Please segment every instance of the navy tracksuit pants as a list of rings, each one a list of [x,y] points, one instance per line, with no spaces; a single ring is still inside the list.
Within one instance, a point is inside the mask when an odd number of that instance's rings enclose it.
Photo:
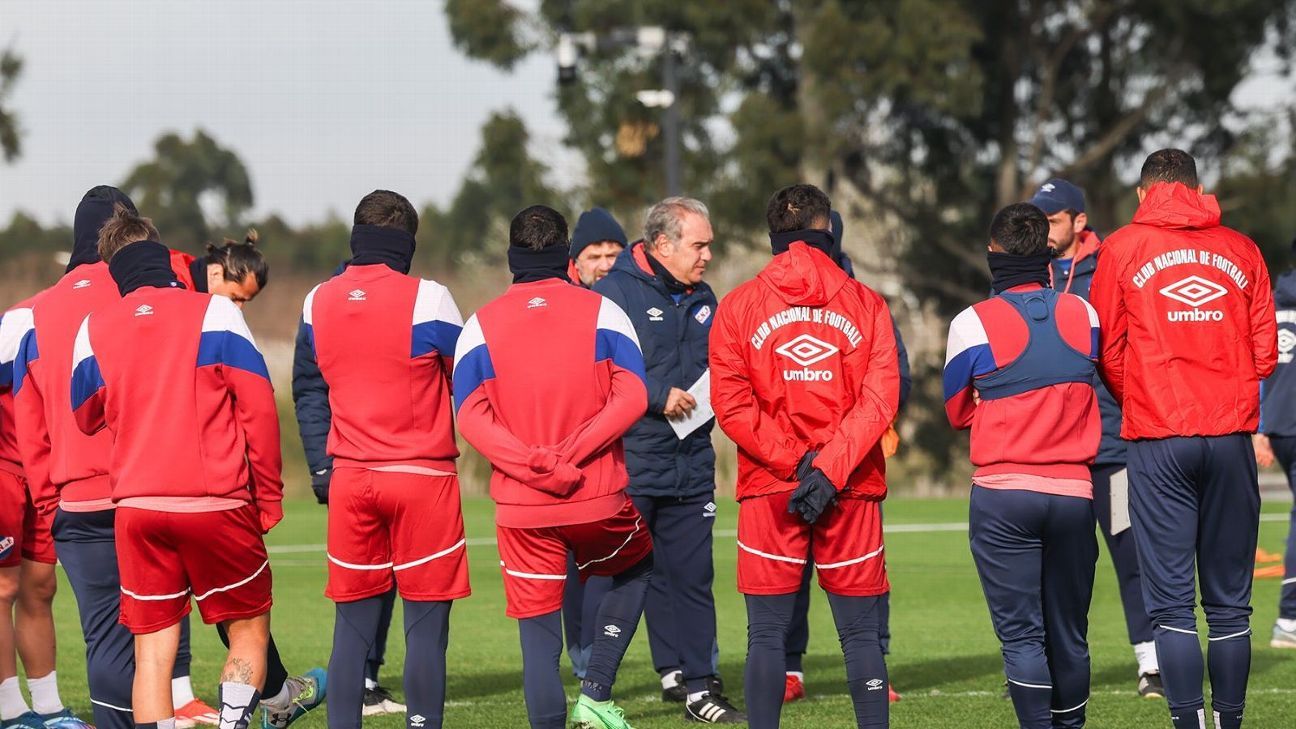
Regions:
[[[650,648],[654,664],[659,673],[676,668],[681,669],[689,692],[706,690],[706,678],[716,674],[716,617],[713,591],[712,531],[715,520],[713,493],[684,498],[635,496],[632,500],[649,527],[654,543],[654,574],[647,597],[645,609]]]
[[[1137,550],[1132,528],[1126,529],[1116,535],[1112,535],[1111,480],[1114,475],[1125,468],[1125,464],[1100,464],[1091,468],[1093,487],[1093,509],[1116,573],[1130,643],[1134,645],[1154,641],[1152,625],[1143,597]]]
[[[593,647],[598,610],[603,598],[612,587],[613,578],[606,576],[590,576],[582,584],[573,553],[568,553],[567,577],[564,586],[562,618],[567,650],[573,673],[577,678],[584,679]]]
[[[1097,556],[1093,509],[1088,499],[1018,490],[999,490],[973,486],[970,502],[969,531],[971,549],[997,637],[1000,641],[1010,691],[1021,729],[1066,729],[1083,726],[1090,685],[1090,664],[1087,640],[1088,617]]]
[[[1132,521],[1143,580],[1145,602],[1155,628],[1155,638],[1169,707],[1177,725],[1197,727],[1197,713],[1205,705],[1201,689],[1204,670],[1194,612],[1196,589],[1200,589],[1202,604],[1209,628],[1209,661],[1213,709],[1221,715],[1221,727],[1240,726],[1250,662],[1250,602],[1260,503],[1254,452],[1249,434],[1237,434],[1219,437],[1181,437],[1130,442],[1129,457]]]
[[[1296,502],[1294,502],[1290,515],[1289,528],[1284,564],[1284,576],[1279,607],[1279,618],[1296,619]],[[1287,477],[1288,486],[1296,497],[1296,436],[1276,436],[1270,436],[1270,442],[1276,456]]]

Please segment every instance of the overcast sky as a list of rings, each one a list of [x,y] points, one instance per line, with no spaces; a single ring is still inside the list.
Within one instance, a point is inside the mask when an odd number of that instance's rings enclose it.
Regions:
[[[551,56],[536,53],[510,75],[468,60],[452,46],[440,0],[81,0],[0,0],[0,47],[13,45],[27,63],[11,102],[24,127],[22,158],[13,166],[0,165],[0,226],[19,208],[45,221],[69,218],[82,193],[95,184],[120,182],[134,164],[151,156],[152,142],[169,129],[188,135],[200,126],[241,157],[251,173],[258,214],[277,210],[294,223],[320,218],[331,209],[349,215],[359,197],[378,186],[399,190],[417,203],[452,197],[476,149],[479,127],[491,112],[512,106],[524,116],[542,159],[571,166],[556,153],[564,129],[551,98],[556,74]]]
[[[553,103],[554,63],[549,54],[535,54],[509,74],[464,58],[451,44],[440,0],[0,0],[0,47],[13,45],[27,66],[11,101],[24,129],[22,158],[14,165],[0,165],[0,226],[21,208],[47,223],[69,218],[83,191],[96,184],[120,182],[135,163],[151,157],[152,142],[169,129],[187,135],[200,126],[241,157],[251,173],[258,215],[277,211],[294,223],[322,218],[330,209],[348,215],[361,195],[379,186],[399,190],[418,204],[430,200],[445,202],[453,194],[476,149],[479,126],[492,111],[512,106],[524,117],[533,135],[533,152],[554,167],[561,183],[580,177],[580,164],[560,147],[564,128]],[[1240,102],[1266,107],[1296,92],[1296,82],[1269,74],[1239,89]]]

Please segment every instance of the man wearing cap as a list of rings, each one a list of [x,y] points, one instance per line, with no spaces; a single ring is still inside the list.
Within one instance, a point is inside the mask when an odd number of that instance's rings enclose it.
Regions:
[[[1153,635],[1153,628],[1144,603],[1138,559],[1128,515],[1126,468],[1126,443],[1120,437],[1122,420],[1120,407],[1101,381],[1095,381],[1102,423],[1102,438],[1096,459],[1090,470],[1093,482],[1093,508],[1117,575],[1129,638],[1138,664],[1137,692],[1145,698],[1161,698],[1163,690]],[[1088,223],[1084,190],[1066,180],[1054,177],[1043,183],[1029,202],[1044,212],[1049,222],[1049,245],[1054,254],[1050,272],[1054,289],[1089,299],[1090,285],[1098,265],[1101,239]]]
[[[595,207],[580,214],[573,232],[570,249],[571,262],[569,266],[569,276],[573,282],[589,289],[610,272],[617,258],[627,245],[627,238],[623,228],[605,208]]]

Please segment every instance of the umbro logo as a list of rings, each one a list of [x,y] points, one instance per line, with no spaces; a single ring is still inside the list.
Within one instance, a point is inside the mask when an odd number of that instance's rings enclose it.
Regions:
[[[153,307],[144,303],[135,310],[135,317],[153,315]]]
[[[1196,308],[1222,297],[1228,293],[1227,289],[1215,283],[1195,275],[1193,275],[1162,288],[1159,293],[1174,300]]]
[[[618,638],[622,631],[618,626],[611,624],[604,626],[604,632],[605,636],[613,638]]]
[[[703,518],[713,518],[716,516],[717,508],[716,504],[713,502],[708,502],[704,507]]]
[[[90,280],[86,279],[82,279],[75,282],[72,286],[73,289],[82,289],[88,287],[92,285]]]
[[[1040,187],[1040,192],[1051,192],[1055,190],[1055,186],[1051,183],[1046,183]]]
[[[426,722],[426,717],[419,714],[415,714],[409,717],[409,727],[424,727]]]
[[[534,297],[527,302],[527,308],[530,309],[541,308],[547,306],[547,302],[544,298],[538,297]]]
[[[1292,362],[1294,358],[1294,354],[1293,350],[1296,349],[1296,332],[1284,328],[1279,330],[1277,338],[1279,353],[1278,358],[1280,363],[1286,364]]]
[[[886,687],[886,682],[880,679],[875,678],[866,682],[867,690],[872,691],[880,690]]]
[[[803,334],[779,347],[775,352],[790,359],[797,364],[806,367],[817,363],[830,357],[839,352],[839,348],[807,334]]]
[[[348,301],[363,301],[367,300],[365,291],[361,289],[355,289],[348,292]]]
[[[658,322],[663,320],[663,311],[656,307],[652,307],[645,312],[650,316],[650,321]]]

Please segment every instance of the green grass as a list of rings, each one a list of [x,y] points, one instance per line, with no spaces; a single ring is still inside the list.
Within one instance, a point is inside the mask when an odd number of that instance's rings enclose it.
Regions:
[[[1003,668],[962,531],[895,533],[888,536],[888,560],[893,587],[891,679],[905,699],[891,709],[893,728],[1000,728],[1015,725],[1010,703],[999,698]],[[478,542],[469,550],[474,594],[453,609],[446,727],[492,729],[527,727],[520,681],[520,659],[515,623],[506,618],[495,546]],[[285,521],[270,536],[275,584],[274,633],[291,672],[326,663],[331,642],[332,606],[324,597],[324,508],[304,501],[289,502]],[[1138,699],[1134,692],[1134,668],[1110,561],[1101,555],[1091,618],[1090,643],[1093,660],[1093,689],[1088,725],[1095,727],[1168,727],[1164,702]],[[1263,580],[1255,585],[1254,654],[1247,725],[1265,728],[1296,725],[1296,655],[1267,648],[1268,631],[1276,615],[1278,580]],[[810,652],[806,659],[809,700],[785,707],[783,727],[854,728],[842,663],[825,598],[817,591],[812,603]],[[722,666],[732,696],[741,704],[746,621],[741,599],[734,586],[736,504],[725,501],[716,526],[716,593]],[[623,664],[616,694],[637,729],[681,726],[681,707],[661,703],[642,629]],[[69,704],[88,715],[81,647],[71,590],[64,583],[57,601],[62,693]],[[887,503],[887,521],[891,525],[964,522],[967,504],[958,500],[900,500]],[[197,692],[212,702],[223,652],[213,630],[195,627],[193,676]],[[464,503],[469,537],[484,540],[494,536],[491,502],[473,498]],[[403,650],[398,612],[382,679],[399,694]],[[1280,553],[1285,536],[1286,520],[1262,522],[1260,545]],[[322,711],[300,720],[301,729],[323,729],[326,720]],[[371,727],[402,728],[403,717],[381,717],[367,721]],[[1273,516],[1285,512],[1286,504],[1271,504],[1264,510]],[[577,690],[564,661],[564,675],[571,696]]]

